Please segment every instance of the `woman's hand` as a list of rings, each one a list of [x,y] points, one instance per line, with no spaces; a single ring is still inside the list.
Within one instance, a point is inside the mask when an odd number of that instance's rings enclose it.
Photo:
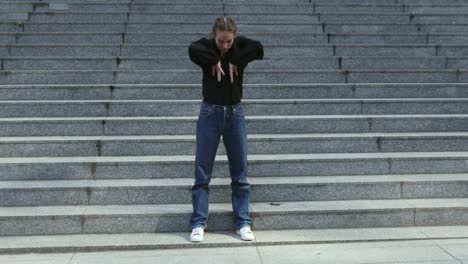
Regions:
[[[212,65],[212,76],[215,76],[216,74],[218,82],[220,82],[223,74],[224,76],[225,74],[221,66],[221,62],[218,62],[216,65]],[[239,75],[238,74],[237,66],[230,63],[229,64],[229,74],[231,81],[231,83],[233,83],[235,76]]]
[[[223,75],[225,74],[223,70],[221,65],[221,61],[220,60],[217,64],[213,65],[212,66],[212,76],[215,76],[216,73],[216,75],[219,83],[221,80],[221,74]]]
[[[237,66],[230,63],[229,64],[229,70],[231,81],[232,84],[234,80],[234,77],[238,75]]]

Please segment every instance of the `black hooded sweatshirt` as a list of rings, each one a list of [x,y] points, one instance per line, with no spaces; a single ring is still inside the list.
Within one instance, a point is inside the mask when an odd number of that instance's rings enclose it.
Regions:
[[[203,74],[203,99],[208,103],[222,105],[232,105],[240,102],[242,98],[242,91],[243,73],[248,63],[254,60],[263,60],[263,45],[258,41],[240,35],[235,37],[231,47],[222,59],[221,52],[217,47],[214,38],[202,38],[196,41],[192,42],[188,49],[190,59],[202,68]],[[212,77],[212,66],[218,63],[220,60],[224,74],[219,83],[216,74]],[[238,75],[234,77],[232,85],[229,74],[229,63],[237,66],[238,71]]]

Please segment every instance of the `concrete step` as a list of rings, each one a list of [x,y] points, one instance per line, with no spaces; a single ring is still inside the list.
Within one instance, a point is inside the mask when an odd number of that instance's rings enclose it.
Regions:
[[[439,25],[433,24],[435,25],[425,24],[420,24],[419,26],[421,31],[423,32],[427,32],[432,33],[438,32],[442,33],[445,32],[456,33],[454,32],[461,33],[466,32],[467,28],[467,24],[463,24],[451,25],[452,26],[446,25]]]
[[[437,44],[464,44],[468,39],[468,34],[416,33],[407,33],[403,34],[397,33],[325,33],[310,34],[277,32],[278,33],[255,33],[257,41],[258,40],[266,45],[281,45],[298,43],[311,44],[329,43],[332,44]],[[149,33],[108,33],[104,32],[98,33],[82,33],[74,32],[72,33],[60,32],[49,33],[45,32],[27,33],[18,32],[14,33],[0,33],[0,44],[60,44],[64,43],[77,44],[118,44],[122,43],[137,44],[158,44],[189,43],[192,41],[206,36],[206,33],[163,33],[159,32]]]
[[[114,43],[118,44],[123,43],[131,43],[140,44],[149,43],[168,44],[184,42],[190,44],[191,41],[206,36],[206,33],[107,33],[103,32],[99,33],[62,33],[64,32],[48,33],[39,32],[35,33],[0,33],[0,43],[5,44],[9,44],[32,43],[37,44],[46,43],[74,43],[78,44],[82,43],[109,44]],[[327,43],[327,36],[323,34],[306,35],[300,34],[278,33],[268,34],[259,33],[257,39],[268,44],[290,44],[295,42],[318,43]]]
[[[223,5],[221,2],[197,4],[181,3],[168,3],[164,4],[160,3],[129,3],[131,4],[124,3],[114,4],[102,2],[100,3],[73,3],[69,4],[69,10],[75,12],[86,12],[90,11],[99,12],[103,12],[107,11],[112,12],[141,12],[145,11],[160,12],[183,12],[189,10],[195,12],[223,12]],[[300,13],[313,11],[311,4],[291,5],[256,5],[252,4],[246,5],[236,5],[224,4],[225,8],[233,12],[242,12],[246,10],[254,10],[257,12],[300,12]]]
[[[4,1],[0,2],[0,11],[1,13],[14,12],[32,12],[33,10],[33,4],[31,3],[27,3],[15,2],[17,3],[11,2],[2,2]]]
[[[249,66],[249,70],[259,70],[300,69],[374,69],[378,68],[383,69],[459,69],[468,68],[468,57],[431,56],[419,57],[374,56],[331,56],[325,57],[265,56],[263,60],[257,61]],[[13,57],[8,57],[0,58],[0,64],[5,71],[26,70],[60,70],[64,69],[71,70],[168,70],[172,69],[177,70],[183,69],[192,70],[199,70],[199,66],[191,62],[188,56],[184,57],[175,56],[139,57],[23,57]]]
[[[432,4],[436,5],[453,4],[466,4],[466,1],[462,0],[450,0],[446,1],[442,0],[398,0],[398,3],[401,4],[416,4],[425,5]],[[314,0],[317,1],[326,1],[324,0]]]
[[[446,4],[450,5],[461,4],[465,4],[467,3],[463,0],[399,0],[347,0],[345,4],[396,4],[429,5],[439,5]],[[279,4],[283,5],[298,4],[343,4],[342,0],[273,0],[261,0],[254,2],[260,4]],[[109,3],[120,3],[143,4],[154,4],[154,1],[148,0],[114,0],[105,2]],[[167,1],[158,1],[159,4],[166,3],[166,4],[181,3],[193,3],[186,0],[177,0],[171,1],[165,0]],[[219,0],[203,0],[197,2],[206,4],[208,3],[212,4],[216,4],[222,2]],[[243,4],[250,4],[253,2],[246,0],[234,0],[230,3]],[[71,0],[68,2],[75,3],[88,3],[94,1],[82,0]],[[40,1],[49,2],[42,0],[31,0],[30,2],[36,2]],[[99,0],[95,0],[94,2],[99,2]]]
[[[431,33],[468,33],[467,24],[419,24],[403,23],[399,24],[393,23],[332,23],[318,24],[320,23],[276,24],[268,24],[256,23],[242,24],[238,23],[238,34],[248,34],[252,32],[267,32],[271,33],[278,32],[303,33],[320,33],[324,32],[335,33],[385,33],[389,32],[408,33],[426,32]],[[188,22],[174,23],[96,23],[90,22],[64,23],[30,22],[27,21],[21,24],[13,23],[0,23],[0,32],[99,32],[120,33],[125,32],[129,33],[144,32],[204,32],[211,27],[211,23],[192,23]]]
[[[398,24],[392,24],[388,23],[376,24],[354,23],[324,23],[324,32],[337,33],[384,33],[388,32],[411,33],[421,32],[428,33],[463,33],[467,32],[467,28],[466,24]]]
[[[281,23],[285,24],[296,23],[338,22],[343,23],[355,22],[378,23],[450,23],[467,23],[468,19],[462,14],[427,13],[421,14],[408,14],[385,12],[381,13],[371,12],[324,12],[316,14],[309,11],[302,13],[292,12],[270,13],[252,11],[248,12],[230,12],[225,14],[235,18],[237,22],[243,23],[263,21],[273,17],[276,23]],[[56,11],[52,12],[33,12],[29,13],[30,21],[39,22],[79,22],[83,21],[94,22],[166,22],[171,22],[194,21],[205,23],[210,23],[220,13],[207,11],[203,12],[131,12],[89,12]],[[3,21],[9,21],[6,17]]]
[[[212,23],[214,18],[220,14],[217,12],[158,12],[74,12],[32,12],[30,15],[30,21],[37,22],[79,22],[83,21],[94,22],[170,22],[195,21],[205,23]],[[279,14],[273,13],[269,14],[265,13],[253,13],[248,15],[244,13],[239,14],[235,14],[236,22],[244,23],[249,22],[262,21],[274,19],[275,23],[282,23],[286,24],[291,23],[318,22],[317,15],[313,15],[309,13],[301,14],[297,14],[293,11],[288,13]],[[406,21],[408,21],[408,15],[406,15]]]
[[[180,23],[78,23],[30,23],[26,22],[22,24],[12,23],[0,23],[0,32],[107,32],[111,33],[126,32],[130,33],[135,32],[163,32],[170,33],[175,31],[182,32],[203,32],[212,25],[208,24]],[[243,34],[253,32],[268,32],[272,33],[276,32],[319,33],[323,32],[322,24],[308,24],[271,25],[267,24],[238,24],[238,34]],[[326,32],[340,33],[361,32],[383,32],[416,33],[419,26],[410,24],[393,24],[371,25],[366,24],[350,26],[340,24],[327,26],[325,27],[330,28]],[[466,32],[464,25],[445,26],[441,25],[442,29],[438,31],[442,33],[455,32]]]
[[[413,14],[437,13],[448,14],[465,14],[468,10],[468,4],[467,6],[466,3],[462,5],[410,5],[406,6],[405,4],[405,8],[406,12],[410,12]]]
[[[29,13],[27,12],[7,12],[5,13],[0,13],[0,23],[16,21],[17,22],[26,21],[30,19]]]
[[[360,12],[404,12],[406,8],[401,5],[379,3],[377,4],[348,4],[344,3],[340,5],[336,5],[318,4],[314,5],[310,3],[298,3],[289,5],[273,3],[260,4],[254,3],[237,3],[233,4],[220,2],[196,4],[190,3],[140,3],[117,3],[96,2],[92,3],[72,3],[68,4],[68,9],[75,12],[100,11],[122,12],[149,11],[180,12],[190,10],[196,12],[203,12],[207,11],[214,12],[222,12],[223,8],[232,12],[248,12],[252,11],[259,12],[272,12],[276,13],[287,12],[321,12],[336,11],[351,12],[355,11]],[[447,10],[442,8],[434,8],[426,10],[436,12]],[[427,9],[420,9],[423,12]]]
[[[21,24],[16,23],[12,22],[10,23],[0,23],[0,32],[22,32],[23,30]]]
[[[222,11],[222,5],[224,5],[226,10],[235,11],[253,10],[260,11],[267,10],[271,12],[289,10],[294,11],[297,9],[308,9],[316,11],[335,10],[330,8],[331,6],[351,11],[384,11],[389,10],[393,12],[400,12],[414,8],[423,8],[428,7],[427,11],[436,11],[448,9],[459,6],[459,9],[467,5],[459,4],[454,4],[450,3],[446,5],[439,5],[431,3],[419,4],[406,4],[403,8],[403,4],[397,4],[393,2],[386,1],[377,2],[373,1],[363,2],[356,2],[350,1],[331,4],[327,2],[322,3],[319,1],[312,3],[308,1],[293,3],[290,2],[280,3],[268,1],[263,3],[261,2],[257,3],[247,2],[221,3],[220,1],[216,1],[201,3],[193,3],[186,1],[186,3],[176,2],[173,3],[169,2],[162,3],[148,2],[129,2],[131,3],[115,2],[88,1],[76,2],[72,1],[68,6],[68,10],[79,11],[172,11],[181,11],[192,10],[197,12],[204,11]],[[24,5],[28,4],[31,5],[34,3],[21,3]],[[277,8],[278,7],[283,7],[283,9]]]
[[[468,98],[468,83],[427,83],[423,84],[413,83],[362,83],[354,84],[338,83],[334,84],[312,83],[304,83],[302,84],[244,84],[244,100],[251,99],[280,98],[289,99],[302,98],[306,99],[331,98],[456,98]],[[201,100],[201,84],[118,84],[114,85],[106,84],[99,85],[71,84],[61,85],[0,85],[0,100],[130,100],[165,100],[185,98],[195,100]]]
[[[332,45],[326,44],[312,44],[300,45],[294,44],[292,45],[264,45],[264,49],[268,51],[266,55],[275,54],[275,56],[304,56],[305,53],[308,56],[399,56],[403,57],[408,56],[416,56],[420,57],[425,56],[468,56],[468,45],[452,45],[416,44],[412,45],[408,44],[380,44],[366,45],[362,44],[348,45],[336,44]],[[156,56],[163,54],[167,56],[179,56],[187,57],[187,45],[168,44],[164,45],[150,44],[45,44],[16,44],[0,45],[0,56],[4,57],[9,56],[53,56],[57,57],[70,56],[81,57],[84,53],[87,56],[97,56],[101,57],[108,56],[125,56],[132,57],[137,56],[141,57]]]
[[[255,178],[248,180],[251,185],[250,202],[272,202],[277,203],[307,201],[319,201],[399,199],[468,198],[468,174],[435,174],[433,175],[377,175],[355,176],[334,176],[320,177],[310,176],[288,177],[265,177]],[[194,182],[193,178],[169,179],[136,180],[70,180],[40,181],[0,181],[0,206],[52,206],[75,205],[121,205],[144,204],[191,204],[191,189]],[[231,203],[231,197],[226,194],[231,192],[229,175],[225,177],[213,179],[210,184],[210,203]]]
[[[349,1],[346,3],[331,1],[317,1],[313,3],[306,1],[298,1],[294,3],[289,2],[279,1],[252,4],[251,2],[243,1],[236,1],[231,4],[225,4],[226,8],[232,12],[245,12],[250,10],[272,12],[280,12],[285,10],[292,11],[299,7],[303,10],[308,9],[318,12],[335,11],[355,11],[406,12],[410,11],[421,12],[456,12],[463,9],[466,3],[461,0],[448,1],[449,6],[445,6],[448,2],[437,1],[429,1],[420,0],[418,1],[406,1],[392,2],[384,1],[380,2],[370,1],[366,2],[358,1]],[[182,11],[186,10],[203,11],[222,11],[221,1],[209,1],[199,4],[176,2],[157,3],[151,2],[136,2],[124,1],[109,3],[111,2],[103,2],[71,1],[62,9],[77,11],[110,11],[114,12],[141,11]],[[34,6],[33,10],[38,11],[49,11],[48,3],[31,1],[19,3],[10,2],[2,3],[6,9],[12,6],[17,10],[20,6],[25,5]],[[58,4],[51,2],[51,6]],[[51,10],[61,10],[59,9],[51,8]],[[282,9],[275,6],[284,7]],[[291,6],[286,4],[295,4]],[[28,11],[31,9],[23,9]],[[183,7],[188,5],[189,7]]]
[[[385,33],[389,32],[408,33],[418,33],[419,31],[418,25],[415,24],[403,23],[349,23],[341,24],[343,23],[323,23],[323,31],[329,33]],[[456,28],[456,26],[449,25],[445,27],[448,30],[443,33],[453,32],[452,28]],[[421,32],[426,32],[425,30]]]
[[[107,1],[103,2],[94,2],[68,3],[68,10],[75,12],[86,12],[90,11],[99,12],[122,12],[145,11],[177,12],[181,12],[185,11],[190,10],[194,12],[222,12],[223,10],[222,1],[212,1],[212,3],[190,3],[188,0],[187,3],[159,3],[155,2],[149,3],[134,3],[127,1],[130,3],[109,3]],[[292,7],[291,10],[295,10]]]
[[[339,67],[346,69],[367,69],[376,68],[399,69],[405,68],[410,69],[438,69],[436,68],[445,69],[456,68],[461,69],[466,68],[468,64],[466,57],[433,56],[419,57],[401,57],[379,56],[358,57],[340,56],[338,59],[340,64]],[[257,64],[258,68],[261,64],[260,62]],[[314,65],[313,67],[318,68]]]
[[[463,23],[467,23],[468,19],[465,15],[461,14],[428,13],[420,14],[417,13],[413,14],[387,13],[359,13],[337,12],[329,12],[325,13],[320,13],[318,18],[319,22],[323,22],[328,23],[332,22],[337,23],[354,23],[358,22],[363,23],[371,23],[375,22],[380,23],[384,22],[387,23],[422,23],[429,24],[452,23],[456,24]]]
[[[254,230],[344,228],[375,227],[441,226],[448,225],[467,225],[466,215],[468,204],[468,199],[409,199],[387,200],[328,201],[312,202],[283,202],[279,206],[268,203],[251,203],[251,210]],[[174,232],[189,231],[188,221],[192,208],[191,204],[172,204],[170,205],[138,205],[78,206],[4,207],[0,208],[0,234],[9,236],[24,235],[102,234],[166,232]],[[231,204],[223,203],[210,204],[211,213],[209,218],[207,231],[214,230],[218,231],[233,230]]]
[[[162,63],[160,63],[160,58],[149,58],[145,59],[129,58],[128,59],[116,57],[56,57],[8,57],[4,58],[0,58],[0,62],[3,66],[3,70],[58,70],[62,69],[77,70],[118,70],[121,64],[125,60],[127,64],[138,65],[138,63],[143,63],[142,68],[147,67],[158,67],[162,69]],[[190,69],[196,69],[197,65],[187,65],[187,62],[191,62],[189,58],[172,57],[174,59],[166,59],[165,62],[172,62],[172,64],[180,64],[184,63],[185,66]]]
[[[282,154],[266,155],[248,154],[249,177],[318,176],[404,174],[437,174],[468,173],[468,167],[466,163],[468,152],[389,152],[387,153],[330,153],[308,154]],[[139,156],[97,157],[93,156],[85,157],[44,157],[0,158],[1,175],[0,180],[87,180],[110,179],[144,179],[181,178],[192,177],[194,168],[194,155],[178,155],[176,156]],[[213,171],[213,178],[229,175],[228,157],[217,155]]]
[[[463,33],[468,32],[467,25],[465,24],[415,24],[409,23],[411,24],[404,23],[400,24],[392,23],[375,23],[371,24],[365,23],[324,23],[324,32],[335,33],[385,33],[389,32],[410,33]]]
[[[455,3],[446,2],[442,3],[432,3],[427,1],[419,3],[404,3],[404,1],[399,0],[398,3],[381,3],[377,2],[371,3],[352,3],[348,1],[339,3],[313,3],[312,6],[315,6],[314,12],[346,12],[351,11],[365,12],[369,11],[380,12],[392,12],[397,13],[399,12],[417,14],[421,14],[425,13],[430,14],[442,14],[440,13],[462,14],[468,7],[467,2]],[[247,6],[249,5],[245,4],[243,5]],[[334,10],[333,7],[337,7]]]
[[[436,14],[438,15],[432,14],[413,14],[412,17],[411,22],[416,23],[422,23],[426,24],[435,23],[452,23],[456,24],[460,23],[464,23],[468,22],[468,18],[466,15],[458,14]]]
[[[396,4],[394,5],[401,4],[408,4],[406,5],[413,4],[426,5],[435,4],[439,5],[450,4],[466,4],[466,1],[462,0],[446,0],[448,1],[440,0],[397,0],[399,1],[393,0],[346,0],[345,4]],[[271,0],[273,1],[265,0],[260,0],[255,3],[267,3],[265,4],[272,3],[282,4],[297,3],[305,3],[303,2],[314,4],[333,4],[342,5],[344,0],[311,0],[310,2],[307,0],[295,0],[291,1],[287,0]],[[245,0],[232,0],[231,3],[251,3],[251,1]],[[145,0],[136,0],[135,3],[147,3],[151,1]],[[177,0],[180,1],[187,1],[185,0]]]
[[[136,0],[131,1],[127,0],[117,0],[115,1],[113,0],[109,2],[124,2],[132,4],[154,4],[155,2],[156,1],[147,0],[149,1],[142,0],[134,1]],[[164,0],[160,0],[162,1],[157,1],[158,4],[172,4],[189,3],[193,3],[193,2],[185,0],[176,0],[172,1]],[[222,3],[222,1],[220,0],[202,0],[196,2],[200,3],[209,4],[213,4]],[[76,0],[72,0],[72,2],[79,3],[83,2],[84,1]],[[291,2],[305,2],[305,0],[294,0]],[[280,0],[278,1],[282,1],[284,0]]]
[[[408,14],[396,13],[376,13],[362,12],[358,13],[350,12],[327,12],[318,14],[318,21],[321,23],[383,23],[410,23],[413,15]],[[435,22],[433,23],[441,23],[441,21]]]
[[[392,0],[347,0],[345,4],[396,4],[429,5],[439,5],[448,4],[450,5],[463,4],[467,3],[463,0]],[[268,0],[261,0],[254,2],[261,4],[280,4],[284,5],[297,4],[343,4],[342,0]],[[154,1],[148,0],[110,0],[105,3],[116,3],[139,4],[154,4]],[[163,1],[158,1],[158,4],[190,3],[194,3],[187,0],[176,0],[170,1],[167,0]],[[102,0],[69,0],[70,3],[102,3]],[[55,1],[45,0],[26,0],[20,2],[37,3],[52,3]],[[212,4],[217,4],[221,2],[220,0],[201,0],[197,3]],[[232,3],[241,4],[250,4],[253,2],[246,0],[233,0]],[[6,2],[17,2],[13,0],[3,0]]]
[[[306,56],[388,56],[411,57],[436,56],[450,56],[454,57],[463,56],[468,56],[468,45],[458,44],[459,45],[419,44],[356,44],[352,45],[340,44],[309,44],[301,45],[297,44],[281,45],[269,45],[265,44],[264,49],[268,51],[265,55],[273,54],[276,56]],[[188,45],[172,44],[80,44],[16,44],[0,45],[0,56],[4,57],[9,56],[56,56],[54,57],[72,56],[79,57],[84,55],[89,56],[97,56],[101,57],[108,56],[146,57],[166,55],[167,56],[176,56],[187,57],[187,49]]]
[[[453,45],[466,43],[467,38],[468,40],[468,35],[460,34],[416,33],[418,34],[395,34],[391,33],[387,34],[374,34],[370,33],[366,34],[354,33],[347,34],[339,33],[331,33],[327,35],[329,36],[328,43],[345,44],[442,44],[446,45],[453,44]]]
[[[396,13],[405,12],[405,8],[401,5],[396,5],[390,2],[386,3],[380,3],[370,4],[366,3],[358,4],[351,4],[346,2],[338,5],[336,4],[312,4],[313,9],[313,13],[341,12],[365,12],[384,13],[388,12],[389,13]]]
[[[85,43],[106,44],[110,44],[114,43],[119,44],[123,42],[123,35],[125,34],[119,33],[68,33],[64,32],[50,33],[39,32],[35,33],[25,33],[19,32],[17,33],[0,33],[0,43],[5,44],[34,43],[32,44],[48,43],[52,44],[67,43],[74,44]]]
[[[378,152],[423,152],[446,151],[468,151],[468,134],[462,132],[458,133],[452,132],[441,132],[437,133],[368,133],[304,134],[248,134],[249,154],[282,154],[295,153],[299,154],[318,153],[355,153]],[[40,137],[0,137],[1,146],[0,157],[62,157],[85,156],[116,156],[193,155],[195,151],[195,135],[187,135],[133,136],[96,136]],[[225,149],[221,137],[217,153],[225,156]]]
[[[0,24],[0,29],[5,28],[2,32],[9,31],[39,32],[107,32],[118,33],[125,32],[129,33],[136,32],[164,32],[168,33],[179,32],[205,32],[211,28],[212,23],[196,23],[187,21],[178,23],[104,23],[83,22],[75,23],[50,23],[24,22],[22,28],[13,23],[5,24]],[[322,25],[317,23],[313,24],[309,23],[287,24],[267,24],[255,23],[245,24],[237,23],[238,31],[237,35],[252,32],[289,32],[291,33],[296,32],[319,33],[323,32]]]
[[[122,2],[136,4],[153,4],[154,2],[155,1],[149,0],[132,0],[134,1],[126,0],[112,0],[112,2]],[[158,3],[193,3],[193,2],[185,0],[175,0],[171,1],[165,0],[161,0],[163,1],[158,1]],[[223,2],[220,0],[201,0],[196,2],[201,3],[208,3],[212,4],[221,3]],[[291,0],[291,3],[304,3],[307,1],[305,0]],[[272,0],[271,3],[276,3],[276,1],[285,3],[285,0]],[[74,2],[83,2],[80,0],[71,0]]]
[[[411,99],[399,98],[397,99],[271,99],[243,100],[245,114],[257,116],[272,113],[279,115],[380,115],[403,114],[468,114],[468,98]],[[113,117],[156,116],[166,117],[175,116],[187,116],[199,113],[200,100],[187,100],[110,100],[38,101],[0,101],[0,118],[11,117],[105,117],[109,116]]]
[[[195,243],[189,242],[189,232],[167,233],[161,233],[109,234],[58,235],[48,236],[16,236],[0,237],[0,254],[60,253],[73,252],[107,251],[116,250],[122,251],[135,250],[153,250],[176,249],[182,250],[199,249],[211,247],[219,253],[220,248],[227,247],[231,248],[245,246],[297,245],[302,244],[323,244],[362,242],[369,242],[375,247],[375,243],[384,242],[401,244],[408,240],[423,243],[433,239],[443,239],[450,242],[456,242],[458,238],[463,239],[468,235],[467,226],[426,226],[404,227],[325,229],[275,230],[270,231],[254,230],[256,238],[254,242],[243,242],[231,232],[208,232],[204,235],[208,238],[202,243]],[[38,255],[30,256],[37,261],[43,258]],[[43,259],[50,260],[51,256],[45,255]]]
[[[468,81],[468,69],[355,69],[351,70],[329,69],[310,70],[306,69],[274,70],[251,70],[247,69],[244,78],[244,83],[260,84],[269,83],[409,83],[463,83]],[[201,70],[121,70],[117,71],[95,70],[18,70],[16,71],[0,71],[0,83],[5,84],[125,84],[193,84],[202,82]]]
[[[423,34],[330,34],[318,34],[286,33],[256,33],[256,39],[266,45],[276,45],[300,43],[307,44],[334,43],[342,43],[353,44],[357,43],[370,44],[384,43],[393,44],[401,44],[405,43],[418,44],[426,44],[435,42],[440,38],[452,37],[449,44],[463,44],[464,37],[468,37],[464,35],[430,36]],[[128,33],[124,35],[124,43],[137,44],[152,43],[169,44],[177,42],[189,43],[195,39],[202,37],[207,34],[190,34],[184,33],[180,34],[168,33]]]
[[[312,133],[338,133],[381,132],[464,132],[468,131],[468,115],[464,114],[430,115],[315,115],[250,116],[246,117],[247,126],[250,133],[259,134]],[[0,136],[63,136],[132,135],[163,135],[172,134],[181,135],[194,134],[198,116],[162,116],[158,117],[75,117],[23,118],[0,118]]]
[[[460,45],[436,45],[432,44],[424,45],[411,45],[405,44],[397,45],[393,44],[377,45],[365,45],[361,44],[355,45],[343,45],[337,44],[333,46],[335,50],[334,55],[339,56],[399,56],[403,57],[410,56],[463,56],[468,55],[468,46]]]

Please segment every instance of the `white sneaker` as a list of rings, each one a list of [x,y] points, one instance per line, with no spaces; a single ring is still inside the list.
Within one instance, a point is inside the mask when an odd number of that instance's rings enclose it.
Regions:
[[[246,226],[242,228],[241,229],[236,231],[237,234],[240,235],[241,239],[247,241],[251,241],[255,239],[253,232],[251,230],[250,226]]]
[[[204,237],[204,229],[201,227],[197,227],[192,229],[192,232],[190,236],[190,240],[193,242],[199,242],[203,241]]]

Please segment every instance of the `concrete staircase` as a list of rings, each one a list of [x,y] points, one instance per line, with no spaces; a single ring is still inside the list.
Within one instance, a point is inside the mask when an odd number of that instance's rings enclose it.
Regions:
[[[188,222],[191,211],[190,188],[193,183],[195,128],[201,96],[201,71],[188,58],[187,48],[190,42],[207,34],[215,17],[224,14],[235,17],[241,34],[260,40],[265,47],[265,60],[251,63],[244,78],[244,101],[249,137],[249,175],[252,186],[251,207],[258,245],[467,237],[468,219],[468,16],[468,3],[462,0],[291,0],[249,1],[245,0],[161,1],[140,0],[44,1],[0,0],[0,253],[55,252],[102,250],[237,246],[253,244],[239,241],[232,232],[229,178],[224,147],[220,143],[210,197],[210,218],[206,241],[201,244],[188,243]]]

